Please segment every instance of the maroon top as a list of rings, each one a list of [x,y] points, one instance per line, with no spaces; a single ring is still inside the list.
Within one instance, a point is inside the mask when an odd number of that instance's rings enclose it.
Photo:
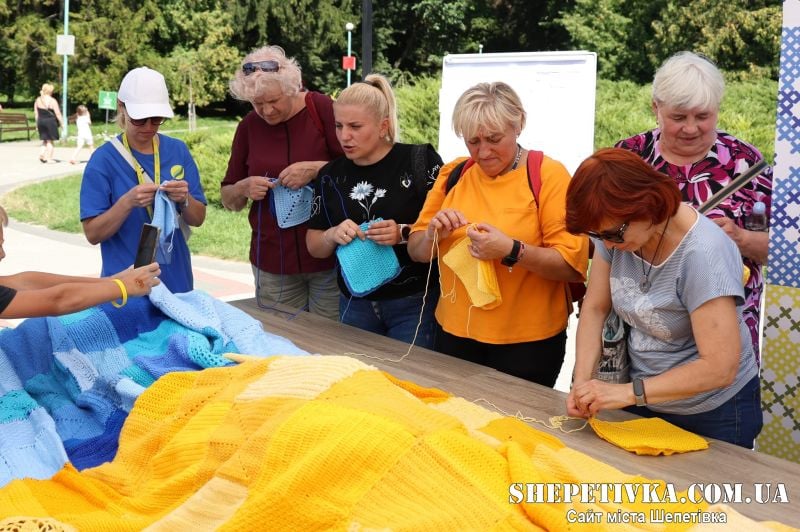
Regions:
[[[221,186],[227,186],[253,175],[276,177],[290,164],[302,161],[329,161],[344,154],[336,137],[332,101],[329,97],[312,91],[306,99],[307,106],[288,120],[273,126],[268,124],[252,110],[238,125],[233,141],[227,171]],[[270,209],[270,195],[263,200],[252,202],[249,214],[249,220],[252,230],[250,254],[250,262],[263,271],[275,274],[313,273],[332,269],[335,264],[335,258],[316,259],[309,254],[305,243],[307,223],[284,229],[278,227],[276,218]],[[309,98],[313,101],[319,120],[315,119],[308,107]]]

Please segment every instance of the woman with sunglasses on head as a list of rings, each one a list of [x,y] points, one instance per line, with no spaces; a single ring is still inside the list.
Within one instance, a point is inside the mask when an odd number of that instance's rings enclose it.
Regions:
[[[303,308],[334,320],[338,320],[338,291],[333,257],[318,259],[309,254],[306,244],[307,223],[281,228],[270,204],[271,189],[280,185],[296,190],[308,185],[325,163],[344,154],[336,136],[331,97],[303,89],[300,66],[293,58],[287,58],[283,49],[274,45],[260,48],[247,55],[229,85],[233,96],[252,105],[253,110],[242,119],[234,136],[227,171],[221,183],[222,204],[229,210],[240,211],[249,205],[249,221],[252,229],[250,259],[254,271],[257,300],[284,304],[295,309]]]
[[[631,151],[613,148],[600,150],[581,163],[568,187],[566,203],[566,226],[571,233],[593,236],[596,244],[588,286],[578,325],[574,379],[567,401],[568,415],[590,417],[602,410],[624,408],[641,416],[662,418],[692,432],[751,448],[762,426],[759,384],[749,331],[741,316],[744,297],[742,260],[735,243],[715,223],[681,201],[680,191],[671,177],[656,170]],[[602,348],[602,328],[612,307],[627,325],[631,384],[613,384],[594,379]]]
[[[165,210],[175,218],[175,226],[181,223],[196,227],[203,223],[206,215],[206,200],[201,185],[197,167],[186,145],[181,141],[159,133],[159,127],[173,115],[165,79],[160,73],[145,66],[129,71],[122,80],[118,93],[117,121],[124,132],[96,150],[84,170],[80,196],[80,214],[84,232],[88,242],[101,245],[103,277],[133,265],[143,224],[153,222],[157,198],[170,203]],[[168,257],[161,256],[161,282],[174,293],[185,292],[194,289],[190,253],[182,230],[175,230],[161,236],[168,239],[171,250]]]

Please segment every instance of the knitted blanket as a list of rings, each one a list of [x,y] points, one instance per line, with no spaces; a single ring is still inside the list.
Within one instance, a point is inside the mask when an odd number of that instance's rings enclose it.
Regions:
[[[230,364],[221,354],[231,352],[266,354],[306,354],[286,339],[263,331],[260,323],[241,311],[200,291],[174,295],[162,286],[157,286],[149,298],[131,298],[126,306],[117,309],[108,304],[63,317],[28,319],[15,328],[0,331],[0,487],[16,477],[49,478],[69,460],[78,470],[112,460],[117,451],[119,432],[137,397],[158,378],[170,372],[191,371]]]
[[[649,512],[653,509],[669,512],[728,511],[729,523],[742,519],[733,529],[760,530],[758,525],[728,509],[688,503],[644,503],[641,495],[630,503],[513,503],[509,488],[512,483],[658,483],[624,473],[567,447],[555,437],[462,399],[396,379],[357,360],[345,357],[277,357],[258,359],[233,355],[240,365],[165,375],[140,396],[122,431],[119,451],[112,462],[79,472],[69,463],[48,481],[17,480],[0,490],[0,530],[44,529],[111,530],[313,530],[565,530],[577,527],[568,523],[567,512]],[[582,530],[606,530],[607,522],[578,526]],[[643,528],[663,531],[666,526],[648,522]],[[668,530],[685,530],[692,525],[666,525]]]

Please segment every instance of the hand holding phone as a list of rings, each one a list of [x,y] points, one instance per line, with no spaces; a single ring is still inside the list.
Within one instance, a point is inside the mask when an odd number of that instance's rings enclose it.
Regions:
[[[150,264],[155,261],[155,257],[160,230],[157,226],[144,223],[142,229],[133,268],[136,268]]]

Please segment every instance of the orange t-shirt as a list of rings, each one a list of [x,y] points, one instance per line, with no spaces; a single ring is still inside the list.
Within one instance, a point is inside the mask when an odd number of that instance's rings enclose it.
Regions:
[[[561,163],[545,156],[541,168],[542,185],[539,196],[539,210],[531,191],[525,166],[494,178],[487,176],[476,163],[462,174],[457,184],[445,195],[446,182],[450,173],[463,159],[458,159],[442,167],[434,187],[429,192],[420,214],[411,231],[425,231],[431,219],[440,210],[449,208],[461,211],[470,223],[488,223],[528,246],[541,246],[556,249],[568,264],[585,276],[588,265],[588,238],[569,234],[565,228],[565,201],[570,175]],[[542,278],[518,265],[510,271],[497,260],[493,260],[503,303],[489,310],[472,307],[465,287],[450,268],[440,260],[441,290],[446,295],[454,288],[453,296],[440,298],[436,311],[436,318],[445,331],[454,335],[493,344],[519,343],[546,339],[563,331],[567,325],[567,283]],[[466,227],[462,227],[439,243],[439,257],[444,256],[453,244],[466,235]]]

